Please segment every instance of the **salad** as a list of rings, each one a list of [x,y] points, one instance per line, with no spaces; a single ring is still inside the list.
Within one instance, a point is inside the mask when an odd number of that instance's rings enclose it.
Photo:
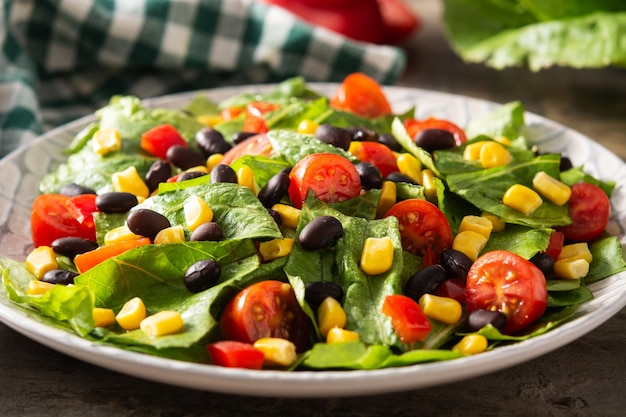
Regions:
[[[301,77],[287,80],[267,94],[239,94],[217,104],[201,93],[183,109],[148,108],[137,97],[117,96],[96,113],[98,120],[78,134],[68,148],[68,160],[42,179],[31,213],[33,250],[25,260],[0,259],[4,291],[12,301],[32,308],[64,328],[94,342],[173,359],[255,369],[373,369],[460,358],[535,337],[576,316],[578,307],[594,296],[587,286],[626,269],[618,239],[606,233],[613,183],[597,179],[570,164],[566,155],[544,153],[528,146],[521,102],[508,103],[462,128],[447,119],[416,119],[414,109],[395,114],[380,85],[358,72],[347,77],[331,99],[315,93]]]

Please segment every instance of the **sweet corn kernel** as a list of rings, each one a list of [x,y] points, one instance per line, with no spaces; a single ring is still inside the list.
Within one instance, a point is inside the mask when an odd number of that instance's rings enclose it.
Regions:
[[[391,181],[384,181],[381,190],[378,203],[377,210],[377,216],[382,217],[396,202],[397,197],[396,190],[396,186],[395,182]]]
[[[269,241],[261,242],[259,245],[259,252],[263,258],[263,259],[267,261],[272,260],[286,256],[291,252],[294,243],[294,239],[290,238],[278,238]]]
[[[503,204],[528,216],[532,215],[535,211],[543,202],[538,193],[531,189],[520,184],[515,184],[506,191],[503,197]]]
[[[360,337],[358,333],[354,331],[352,331],[337,327],[333,327],[328,331],[326,338],[326,343],[331,344],[359,341]]]
[[[559,255],[557,260],[574,259],[582,259],[588,262],[592,262],[592,255],[589,249],[587,242],[581,242],[579,243],[564,245]]]
[[[54,287],[54,284],[53,284],[36,279],[30,281],[27,285],[27,294],[32,295],[41,295],[46,293]]]
[[[453,346],[452,350],[458,352],[468,355],[480,353],[484,352],[488,346],[488,341],[486,337],[482,335],[478,334],[470,334],[465,336],[454,346]]]
[[[122,241],[135,240],[142,238],[142,236],[136,234],[131,231],[128,226],[124,224],[108,231],[104,237],[104,244],[107,245],[120,242]]]
[[[112,181],[114,190],[120,192],[128,192],[140,197],[146,198],[151,194],[148,187],[138,173],[136,167],[131,166],[122,171],[112,174]]]
[[[432,294],[426,293],[419,300],[419,304],[425,315],[444,323],[449,324],[457,323],[461,319],[462,313],[462,307],[460,303],[453,298],[437,296]]]
[[[238,169],[237,174],[237,181],[240,186],[244,186],[250,189],[255,195],[257,194],[254,177],[254,173],[250,167],[245,165]]]
[[[473,261],[475,261],[480,253],[484,248],[488,240],[485,236],[473,231],[468,230],[457,234],[453,239],[452,248],[461,252],[468,256]]]
[[[33,274],[38,280],[42,279],[45,273],[51,270],[58,269],[58,264],[55,252],[48,246],[39,246],[32,251],[27,257],[25,263],[27,270]]]
[[[297,226],[300,220],[301,211],[295,207],[279,203],[272,206],[272,209],[279,213],[281,215],[282,225],[290,228],[295,229]]]
[[[510,163],[512,159],[512,157],[506,148],[503,147],[500,143],[496,142],[486,142],[480,149],[480,153],[479,158],[481,165],[485,168],[491,168],[506,165]]]
[[[109,327],[115,323],[115,314],[112,309],[95,307],[92,312],[96,327]]]
[[[100,129],[95,132],[92,139],[92,145],[94,152],[100,155],[106,155],[106,154],[120,150],[122,146],[121,136],[118,130],[114,129],[107,128],[103,129]]]
[[[571,195],[571,188],[567,185],[556,179],[545,172],[541,171],[536,174],[533,179],[533,187],[545,198],[557,205],[563,205],[568,202]]]
[[[202,116],[197,116],[196,119],[198,122],[210,127],[212,127],[218,124],[223,122],[224,120],[221,116],[217,115],[204,115]]]
[[[492,232],[496,233],[499,232],[503,231],[505,229],[506,223],[502,221],[499,217],[491,213],[485,212],[481,213],[481,217],[483,217],[490,221],[492,224]]]
[[[209,156],[207,159],[206,165],[208,172],[211,172],[215,166],[219,165],[224,157],[224,155],[222,154],[217,153]]]
[[[195,230],[201,224],[212,221],[213,217],[213,211],[203,199],[195,195],[188,199],[184,206],[184,214],[186,225],[191,231]]]
[[[584,277],[588,274],[590,267],[590,263],[584,259],[576,258],[569,258],[565,259],[562,259],[555,261],[553,271],[554,275],[560,278],[567,279],[579,279]]]
[[[393,243],[390,237],[387,236],[379,238],[375,238],[371,237],[366,239],[362,252],[360,262],[361,269],[366,273],[370,275],[377,275],[388,271],[391,267],[393,263],[394,251]]]
[[[296,349],[294,344],[290,341],[286,339],[271,337],[257,339],[253,344],[256,349],[264,353],[265,357],[264,361],[264,365],[271,366],[276,366],[287,367],[292,365],[297,359]]]
[[[155,237],[153,243],[156,244],[181,243],[186,241],[183,227],[180,225],[176,225],[174,226],[168,227],[159,231]]]
[[[350,145],[349,146],[348,152],[353,153],[351,154],[356,155],[361,147],[361,142],[359,141],[351,141]]]
[[[142,319],[139,327],[147,336],[151,338],[175,333],[179,332],[184,327],[184,323],[181,314],[176,311],[164,310]]]
[[[419,178],[419,182],[424,188],[424,193],[427,199],[432,202],[437,202],[437,189],[435,181],[434,182],[435,175],[433,171],[429,169],[425,169],[420,172]]]
[[[410,178],[419,183],[420,179],[421,164],[419,160],[412,155],[407,153],[399,154],[396,160],[398,167],[399,171]]]
[[[464,159],[472,161],[478,161],[480,158],[480,152],[483,146],[489,142],[485,141],[481,141],[473,143],[467,145],[464,150],[463,157]]]
[[[125,330],[131,330],[138,329],[142,320],[146,317],[146,308],[141,298],[135,297],[125,303],[121,310],[118,313],[115,318],[120,327]]]
[[[482,235],[489,240],[493,227],[492,222],[488,219],[484,217],[480,216],[466,215],[462,220],[459,226],[459,233],[467,230],[473,231]]]
[[[504,136],[500,136],[502,137],[498,137],[494,138],[494,140],[501,144],[509,146],[511,145],[511,140],[508,138]]]
[[[316,131],[319,126],[319,124],[309,119],[304,119],[298,124],[297,128],[297,132],[303,134],[315,134]]]
[[[331,297],[327,297],[320,305],[317,310],[319,331],[322,337],[325,339],[329,331],[334,327],[343,328],[347,321],[347,316],[340,303],[335,299]]]
[[[208,174],[209,172],[209,171],[206,165],[199,165],[187,169],[185,172],[199,172]]]

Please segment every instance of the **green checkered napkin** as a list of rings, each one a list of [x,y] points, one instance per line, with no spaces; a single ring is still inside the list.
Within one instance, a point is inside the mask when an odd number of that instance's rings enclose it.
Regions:
[[[393,47],[353,42],[332,32],[307,25],[282,9],[246,0],[3,0],[0,6],[0,157],[50,128],[92,112],[106,103],[114,94],[131,94],[144,98],[177,92],[228,85],[275,82],[300,74],[310,81],[340,81],[350,72],[361,71],[386,84],[393,84],[404,67],[405,57],[401,50]]]

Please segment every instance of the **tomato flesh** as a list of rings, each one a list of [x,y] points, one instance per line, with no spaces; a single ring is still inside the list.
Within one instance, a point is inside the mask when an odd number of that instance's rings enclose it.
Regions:
[[[246,108],[244,120],[243,131],[248,132],[265,133],[269,131],[269,128],[266,123],[264,116],[268,113],[277,109],[279,106],[274,104],[263,102],[252,102],[247,105]]]
[[[390,317],[395,332],[403,343],[408,343],[423,342],[432,330],[432,325],[417,302],[407,296],[395,294],[386,296],[382,308],[382,313]]]
[[[355,149],[354,154],[360,161],[369,162],[376,166],[385,179],[390,173],[399,171],[395,156],[389,147],[381,143],[368,141],[363,141]]]
[[[258,370],[262,369],[265,356],[262,352],[256,349],[252,344],[227,340],[225,341],[220,341],[207,345],[207,349],[211,358],[211,363],[220,366],[234,368],[254,369]]]
[[[345,78],[333,97],[330,102],[330,107],[340,110],[348,111],[361,116],[370,118],[374,118],[392,113],[391,106],[380,85],[377,81],[362,73],[352,73]]]
[[[505,334],[513,334],[525,329],[542,316],[547,306],[547,290],[545,276],[533,263],[511,252],[499,250],[486,253],[478,258],[469,270],[466,283],[466,305],[468,313],[476,310],[483,309],[502,312],[507,318],[507,323],[501,332]]]
[[[434,117],[429,117],[423,120],[407,119],[403,122],[408,135],[414,140],[417,134],[423,130],[430,129],[440,129],[449,131],[454,137],[456,146],[460,146],[468,140],[464,131],[461,127],[450,121]]]
[[[230,164],[240,157],[247,155],[263,155],[267,156],[271,154],[272,150],[272,146],[268,137],[266,134],[257,134],[259,135],[252,136],[237,144],[225,153],[221,161],[222,164]]]
[[[605,230],[610,217],[610,201],[608,197],[600,187],[590,183],[576,183],[571,188],[571,196],[568,203],[569,207],[569,215],[573,224],[557,229],[563,233],[566,240],[574,242],[586,242],[591,241],[599,237]]]
[[[143,133],[141,137],[140,146],[142,149],[155,156],[162,159],[166,159],[168,149],[173,146],[178,145],[187,147],[188,144],[175,127],[169,124],[164,124],[155,127]]]

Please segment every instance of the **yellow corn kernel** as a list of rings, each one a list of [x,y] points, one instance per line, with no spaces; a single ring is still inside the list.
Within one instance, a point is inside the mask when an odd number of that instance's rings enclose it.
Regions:
[[[397,197],[396,190],[396,186],[395,182],[391,181],[384,181],[381,190],[378,203],[377,210],[377,216],[382,217],[396,202]]]
[[[294,243],[294,239],[290,238],[278,238],[269,241],[261,242],[259,245],[259,252],[263,258],[263,259],[267,261],[272,260],[286,256],[291,252]]]
[[[183,329],[184,323],[181,315],[179,312],[170,310],[164,310],[147,317],[141,320],[139,328],[149,337],[156,337],[176,333]]]
[[[419,304],[425,315],[444,323],[449,324],[457,323],[461,319],[462,313],[462,307],[460,303],[454,299],[447,297],[443,297],[427,293],[419,298]]]
[[[92,313],[95,323],[95,327],[109,327],[115,323],[115,314],[112,309],[104,308],[99,308],[97,307],[93,309]]]
[[[489,142],[485,141],[481,141],[473,143],[467,145],[464,150],[463,157],[464,159],[472,161],[478,161],[480,158],[480,152],[483,146]]]
[[[198,122],[210,127],[214,126],[224,121],[224,120],[221,116],[217,115],[205,115],[201,116],[197,116],[196,119]]]
[[[146,198],[151,194],[148,187],[138,173],[134,166],[130,166],[125,170],[112,174],[112,181],[114,190],[120,192],[128,192],[140,197]]]
[[[183,227],[180,225],[176,225],[174,226],[168,227],[159,231],[155,237],[153,243],[156,244],[181,243],[186,241]]]
[[[40,295],[44,294],[50,290],[55,286],[54,284],[42,281],[36,279],[30,281],[27,285],[27,295]]]
[[[319,126],[319,124],[309,119],[304,119],[298,124],[297,128],[297,132],[303,134],[315,134],[316,131]]]
[[[545,198],[557,205],[563,205],[568,202],[571,195],[571,188],[567,185],[556,179],[545,172],[541,171],[536,174],[533,179],[533,187]]]
[[[295,229],[298,224],[300,219],[301,211],[295,207],[279,203],[272,206],[272,209],[280,214],[283,226]]]
[[[207,159],[206,166],[208,171],[211,172],[214,167],[220,164],[225,155],[222,154],[211,154]]]
[[[490,221],[492,224],[492,232],[496,233],[499,232],[503,231],[505,229],[506,223],[502,221],[499,217],[491,213],[485,212],[481,213],[481,217],[483,217]]]
[[[140,239],[142,236],[136,234],[131,231],[130,230],[127,225],[123,225],[110,230],[105,234],[104,239],[104,244],[107,245],[124,241]]]
[[[106,155],[106,154],[120,150],[122,146],[121,136],[118,130],[109,128],[100,129],[95,132],[92,139],[92,145],[94,152],[100,155]]]
[[[461,252],[468,256],[473,261],[475,261],[480,253],[484,248],[488,240],[485,236],[473,231],[469,230],[458,233],[453,239],[452,248]]]
[[[257,194],[254,177],[254,173],[250,167],[245,165],[238,169],[237,174],[237,180],[239,185],[244,186],[248,188],[255,194]]]
[[[142,320],[146,317],[146,308],[141,298],[135,297],[125,303],[121,310],[118,313],[115,318],[120,327],[125,330],[131,330],[138,329]]]
[[[356,155],[358,152],[361,146],[361,142],[359,141],[351,141],[350,145],[349,146],[348,152],[353,153],[351,154]]]
[[[588,262],[592,262],[592,255],[586,242],[581,242],[579,243],[564,245],[559,255],[557,260],[574,259],[582,259]]]
[[[360,262],[361,269],[366,273],[370,275],[377,275],[388,271],[391,267],[393,263],[394,253],[394,248],[393,243],[390,237],[386,236],[385,237],[377,238],[370,237],[366,239],[362,252]]]
[[[399,154],[396,160],[399,171],[410,178],[419,183],[420,179],[421,164],[419,160],[412,155],[407,153]]]
[[[420,171],[419,182],[424,188],[424,192],[427,199],[432,202],[437,202],[437,190],[436,185],[434,180],[435,176],[434,172],[429,169],[425,169]]]
[[[482,235],[489,240],[493,227],[492,222],[488,219],[484,217],[480,216],[466,215],[462,220],[459,227],[459,232],[467,231],[468,230],[473,231]]]
[[[481,165],[485,168],[489,168],[506,165],[510,163],[512,159],[512,157],[506,148],[497,142],[486,142],[480,149],[480,154],[479,158]]]
[[[468,355],[480,353],[484,352],[488,346],[488,341],[486,337],[482,335],[478,334],[470,334],[465,336],[454,346],[453,346],[452,350],[464,354]]]
[[[326,338],[326,343],[331,344],[359,341],[360,337],[358,333],[354,331],[352,331],[337,327],[332,327],[328,332]]]
[[[567,279],[579,279],[584,277],[588,274],[590,267],[590,263],[584,259],[576,258],[569,258],[565,259],[562,259],[555,261],[553,271],[554,275],[560,278]]]
[[[208,174],[209,172],[209,171],[206,165],[199,165],[187,169],[185,172],[199,172]]]
[[[506,191],[503,197],[503,204],[528,216],[532,215],[537,208],[541,205],[543,201],[537,192],[521,184],[515,184]]]
[[[201,224],[212,221],[213,217],[213,211],[203,199],[198,196],[194,195],[184,204],[184,215],[186,224],[189,230],[193,231]]]
[[[45,273],[51,270],[58,269],[58,264],[55,252],[48,246],[39,246],[32,251],[27,257],[25,263],[27,270],[33,274],[38,280],[42,279]]]
[[[340,303],[335,299],[331,297],[327,297],[320,305],[317,310],[319,331],[324,340],[330,330],[335,327],[343,328],[347,321],[347,316]]]
[[[269,366],[275,366],[288,367],[295,363],[297,357],[295,345],[289,340],[281,338],[268,337],[258,339],[253,343],[254,347],[265,354],[264,365]]]
[[[511,141],[508,137],[502,136],[500,137],[494,138],[494,140],[501,144],[509,146],[511,145]]]

